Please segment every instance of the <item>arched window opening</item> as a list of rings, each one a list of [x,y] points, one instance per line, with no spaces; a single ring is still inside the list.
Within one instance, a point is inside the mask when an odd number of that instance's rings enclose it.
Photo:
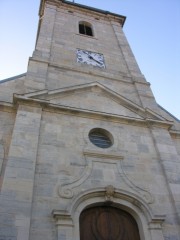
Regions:
[[[80,22],[79,25],[79,33],[82,34],[90,36],[93,36],[93,33],[91,24],[86,22]]]
[[[86,209],[81,213],[80,218],[80,240],[110,240],[108,239],[115,240],[127,240],[131,239],[136,240],[140,240],[139,229],[138,231],[138,226],[134,218],[128,213],[120,209],[108,206],[97,206],[99,207],[94,207],[87,209]]]

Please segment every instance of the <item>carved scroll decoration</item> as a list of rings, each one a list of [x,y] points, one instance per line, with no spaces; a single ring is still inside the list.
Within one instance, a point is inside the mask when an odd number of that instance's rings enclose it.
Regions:
[[[103,187],[103,183],[104,184],[105,194],[105,201],[113,201],[113,199],[115,195],[115,188],[120,189],[121,189],[121,185],[125,183],[127,187],[126,188],[125,190],[129,188],[131,192],[133,192],[139,195],[148,203],[153,203],[154,199],[150,192],[146,189],[140,187],[135,184],[129,177],[126,173],[123,168],[122,160],[123,158],[119,156],[117,160],[116,156],[109,156],[111,155],[106,156],[106,154],[89,153],[87,154],[88,158],[87,164],[84,169],[83,173],[72,181],[67,182],[62,184],[58,187],[58,195],[63,198],[70,199],[74,197],[75,193],[77,194],[80,192],[87,190],[87,185],[85,186],[84,187],[84,183],[89,181],[88,186],[89,184],[90,186],[90,181],[94,178],[91,176],[94,168],[95,163],[106,164],[112,164],[116,165],[116,168],[121,179],[121,181],[113,183],[116,186],[112,186],[112,182],[111,183],[110,181],[108,186],[108,181],[104,182],[102,182],[101,185],[94,186],[97,187]],[[99,161],[97,160],[99,157]]]

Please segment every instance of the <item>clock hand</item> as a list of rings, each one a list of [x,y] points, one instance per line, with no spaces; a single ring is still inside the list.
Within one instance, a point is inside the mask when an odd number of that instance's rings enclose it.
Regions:
[[[102,63],[98,61],[90,55],[88,54],[89,59],[91,59],[98,63],[98,64],[102,64]]]

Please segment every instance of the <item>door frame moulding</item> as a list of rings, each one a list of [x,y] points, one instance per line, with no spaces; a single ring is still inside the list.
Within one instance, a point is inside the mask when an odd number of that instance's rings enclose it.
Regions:
[[[164,240],[162,229],[162,225],[165,219],[165,215],[157,215],[153,214],[152,210],[149,205],[143,199],[136,195],[129,192],[124,192],[115,188],[114,194],[112,190],[110,194],[111,196],[107,200],[107,189],[114,186],[108,186],[103,189],[89,190],[78,195],[77,197],[73,198],[66,210],[53,210],[52,214],[55,220],[57,226],[58,236],[58,240],[61,240],[62,235],[69,240],[80,240],[79,222],[79,218],[81,213],[84,209],[96,206],[110,205],[113,207],[119,208],[127,212],[133,216],[136,221],[138,225],[141,240]]]

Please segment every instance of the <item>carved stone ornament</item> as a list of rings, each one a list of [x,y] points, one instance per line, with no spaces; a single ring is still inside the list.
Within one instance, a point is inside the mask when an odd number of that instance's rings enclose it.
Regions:
[[[87,185],[91,186],[91,188],[97,188],[97,187],[105,189],[105,200],[111,202],[115,196],[115,189],[124,189],[133,193],[137,194],[143,198],[146,202],[150,204],[154,202],[154,198],[148,190],[136,185],[134,181],[130,179],[124,170],[122,161],[123,157],[115,155],[104,154],[96,152],[89,152],[85,151],[84,154],[86,158],[87,164],[82,174],[71,180],[58,185],[58,194],[61,198],[72,199],[76,195],[81,192],[87,190]],[[107,176],[103,181],[95,182],[92,185],[92,180],[94,180],[93,173],[94,169],[102,169],[102,175]],[[113,178],[117,173],[120,179],[118,183]],[[107,168],[112,175],[107,175]],[[113,187],[114,182],[115,186]],[[103,167],[100,166],[103,165]]]
[[[113,199],[115,192],[115,188],[111,185],[107,185],[109,186],[105,187],[105,200],[108,201],[112,202],[113,200]]]

